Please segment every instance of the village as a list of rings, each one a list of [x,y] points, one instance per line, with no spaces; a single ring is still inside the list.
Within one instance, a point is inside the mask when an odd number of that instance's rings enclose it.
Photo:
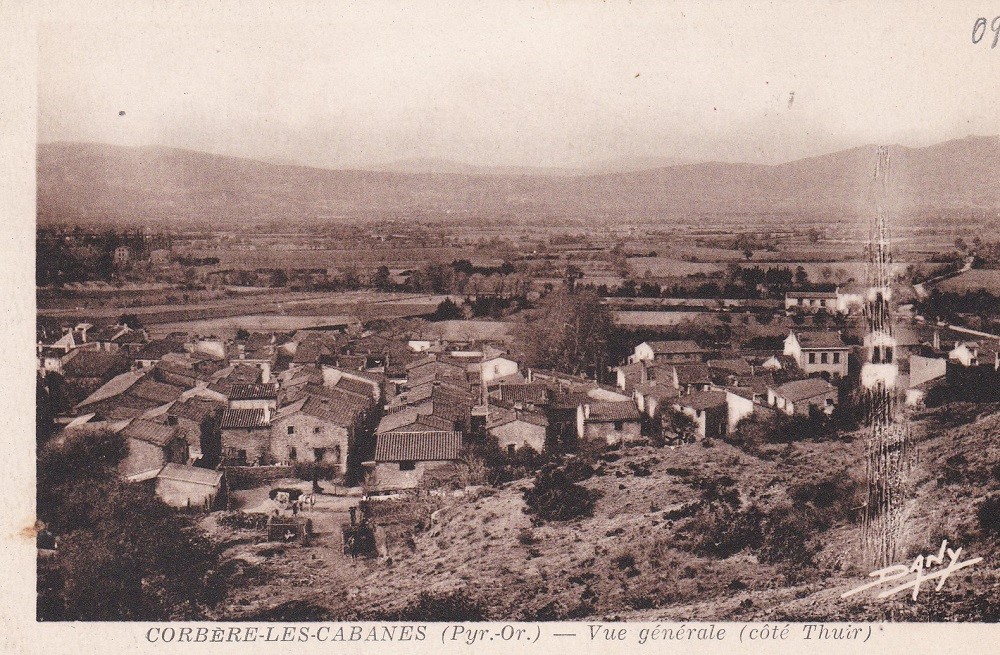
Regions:
[[[590,444],[617,447],[650,443],[672,448],[739,435],[742,426],[788,416],[800,421],[794,431],[850,430],[860,420],[855,395],[865,344],[860,326],[861,294],[835,291],[788,291],[774,314],[792,328],[769,344],[711,343],[692,339],[644,340],[621,362],[587,376],[531,366],[516,338],[451,339],[350,326],[277,333],[239,331],[233,338],[179,332],[151,339],[146,330],[122,324],[98,326],[87,323],[63,326],[59,333],[39,332],[37,373],[68,410],[53,417],[54,443],[79,435],[107,432],[122,435],[128,451],[116,469],[123,480],[150,487],[163,502],[180,510],[223,511],[238,505],[234,499],[283,488],[256,508],[274,519],[300,513],[297,497],[321,492],[347,499],[353,526],[359,502],[430,490],[456,490],[487,481],[476,472],[476,447],[519,462],[573,453]],[[931,388],[960,384],[967,371],[1000,370],[997,340],[911,319],[899,325],[884,361],[897,363],[907,405],[920,406]],[[347,549],[353,528],[344,525],[342,548]],[[816,318],[837,316],[838,325]]]

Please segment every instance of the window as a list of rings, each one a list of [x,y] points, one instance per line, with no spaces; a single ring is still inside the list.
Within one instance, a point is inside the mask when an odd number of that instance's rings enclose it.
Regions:
[[[323,429],[319,426],[315,426],[313,430],[314,434],[320,434],[322,430]]]
[[[289,447],[289,459],[293,461],[298,459],[297,458],[297,451],[296,447]]]
[[[514,444],[508,444],[507,447],[507,453],[510,457],[511,456],[515,455],[515,452],[516,448]]]
[[[314,459],[317,463],[323,461],[326,452],[326,448],[314,448]]]
[[[840,354],[839,352],[835,352],[834,354],[833,352],[833,363],[835,364],[839,364],[840,362]]]
[[[622,431],[623,429],[623,421],[615,421],[613,425],[614,425],[615,432],[616,431]]]
[[[341,450],[340,446],[334,446],[333,450],[333,454],[332,458],[334,463],[341,463]]]
[[[247,451],[242,449],[240,449],[237,453],[237,460],[240,462],[246,462],[247,460]]]
[[[288,427],[287,425],[287,433],[288,435],[292,435],[295,433],[295,429],[293,425],[289,425]]]
[[[401,461],[399,464],[399,471],[411,471],[415,470],[416,466],[416,461]]]
[[[813,364],[817,363],[816,362],[816,354],[814,353],[809,353],[808,356],[808,363]]]
[[[828,363],[828,353],[822,353],[821,356],[821,363],[825,364]]]
[[[891,347],[886,347],[885,358],[884,358],[886,363],[892,363],[893,357],[893,352]]]

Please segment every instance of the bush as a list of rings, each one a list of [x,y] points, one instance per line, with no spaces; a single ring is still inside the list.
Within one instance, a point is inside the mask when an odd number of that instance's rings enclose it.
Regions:
[[[981,530],[986,534],[995,535],[1000,534],[1000,494],[996,493],[991,493],[979,505],[977,514]]]
[[[591,516],[598,494],[571,481],[564,468],[551,464],[544,467],[535,477],[534,485],[524,491],[524,498],[529,510],[543,520],[563,521],[581,517]]]
[[[243,530],[253,530],[258,531],[266,528],[268,519],[268,514],[257,512],[252,513],[236,511],[222,514],[217,518],[218,524],[232,529]]]
[[[486,608],[481,603],[460,590],[440,594],[433,594],[429,592],[421,592],[418,598],[398,611],[389,612],[371,619],[381,621],[455,622],[480,622],[488,619]]]
[[[826,530],[836,523],[845,520],[854,520],[857,516],[854,510],[864,502],[862,486],[857,478],[846,470],[839,475],[817,482],[802,483],[791,487],[789,493],[799,511],[807,515],[811,524],[818,530]]]

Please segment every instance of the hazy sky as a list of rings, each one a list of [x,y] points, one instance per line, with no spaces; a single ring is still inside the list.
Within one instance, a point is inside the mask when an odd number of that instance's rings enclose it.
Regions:
[[[555,1],[547,3],[471,3],[274,4],[270,10],[243,4],[212,12],[165,9],[158,2],[142,14],[90,14],[90,23],[46,22],[39,29],[39,138],[137,145],[157,144],[330,167],[374,165],[399,159],[433,157],[487,165],[576,166],[610,159],[651,156],[774,163],[867,143],[886,142],[923,145],[971,134],[1000,134],[1000,48],[972,44],[971,33],[978,9],[954,2],[917,9],[916,3],[852,2],[635,4]]]

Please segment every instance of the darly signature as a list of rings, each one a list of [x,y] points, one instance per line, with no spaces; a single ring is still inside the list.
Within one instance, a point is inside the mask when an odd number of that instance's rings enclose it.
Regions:
[[[873,581],[852,589],[842,594],[841,599],[874,587],[905,578],[910,574],[916,574],[913,578],[894,587],[881,592],[876,598],[883,599],[912,588],[912,600],[916,600],[923,582],[938,579],[936,590],[940,590],[949,576],[959,570],[972,566],[981,561],[981,557],[960,562],[962,547],[955,550],[949,549],[947,540],[943,540],[937,555],[918,555],[910,566],[903,564],[894,565],[871,572],[869,577],[876,577]],[[949,560],[946,566],[929,573],[925,572],[933,567],[943,565],[946,554]]]

